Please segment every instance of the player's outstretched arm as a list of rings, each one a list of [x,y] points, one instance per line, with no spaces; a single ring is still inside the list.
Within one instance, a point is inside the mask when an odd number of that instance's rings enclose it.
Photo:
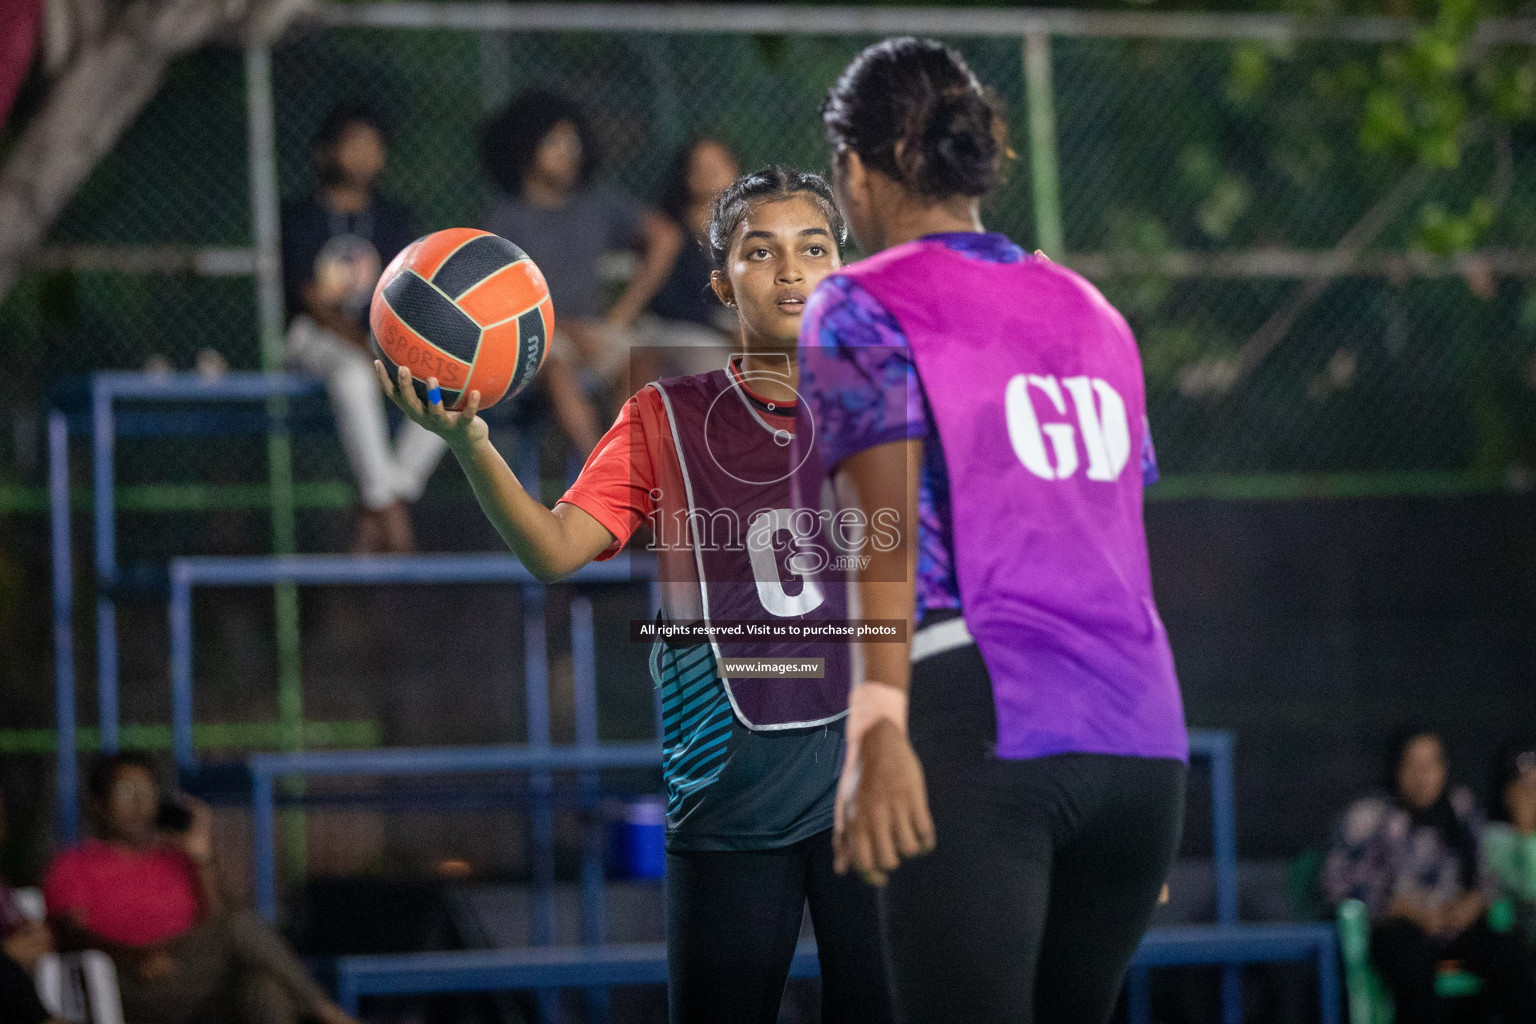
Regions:
[[[376,372],[385,393],[410,419],[444,438],[466,473],[480,505],[509,548],[536,577],[545,582],[555,581],[586,565],[614,542],[615,537],[589,514],[576,506],[562,503],[553,512],[527,493],[490,441],[487,426],[477,415],[480,398],[479,391],[470,391],[462,411],[447,411],[439,400],[425,405],[416,394],[408,367],[398,367],[398,381],[391,381],[381,362],[375,361]],[[437,388],[437,380],[428,377],[429,394]]]

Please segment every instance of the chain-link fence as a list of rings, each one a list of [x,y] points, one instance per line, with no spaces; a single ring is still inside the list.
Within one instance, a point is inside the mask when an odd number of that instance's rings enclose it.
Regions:
[[[16,610],[35,599],[17,566],[41,566],[43,518],[7,519],[44,511],[44,408],[69,378],[101,368],[193,367],[206,349],[244,370],[263,366],[263,296],[276,283],[256,225],[313,188],[312,138],[334,104],[359,98],[383,113],[393,131],[384,190],[413,209],[422,230],[480,223],[495,195],[476,158],[476,132],[489,113],[528,87],[565,92],[587,110],[604,153],[600,178],[654,203],[676,149],[702,132],[729,143],[746,167],[772,160],[825,170],[827,154],[816,112],[827,87],[860,47],[905,26],[955,43],[1006,105],[1017,160],[984,214],[989,225],[1034,245],[1061,227],[1051,256],[1083,271],[1127,314],[1141,343],[1164,482],[1152,494],[1286,495],[1526,485],[1536,455],[1536,148],[1526,130],[1470,112],[1467,156],[1456,169],[1424,173],[1400,156],[1365,151],[1359,138],[1364,88],[1401,26],[1343,23],[1300,34],[1274,30],[1284,19],[955,12],[952,18],[897,11],[859,35],[863,14],[808,8],[726,11],[712,24],[630,26],[620,5],[557,7],[516,7],[403,3],[330,5],[266,53],[210,48],[176,61],[155,99],[77,195],[34,264],[0,305],[0,339],[8,356],[0,380],[0,537],[0,598],[0,626],[31,621]],[[297,636],[298,603],[249,592],[199,606],[199,700],[223,721],[271,719],[270,677],[295,698],[282,715],[368,726],[391,743],[490,742],[523,730],[513,677],[454,676],[444,691],[442,636],[499,637],[522,614],[506,593],[466,601],[457,593],[411,607],[417,631],[381,648],[373,615],[339,599],[304,602],[308,684],[298,688],[297,646],[267,643],[285,628]],[[272,550],[268,438],[262,435],[118,438],[118,564],[162,566],[173,554]],[[299,550],[339,550],[349,532],[337,511],[354,500],[344,458],[325,428],[294,437]],[[155,601],[123,606],[122,720],[139,724],[164,720],[163,607]],[[1429,203],[1464,211],[1475,196],[1492,196],[1497,214],[1475,251],[1438,259],[1415,248]],[[490,548],[497,540],[454,473],[439,475],[428,500],[460,503],[466,515],[434,517],[424,547]],[[649,692],[630,685],[644,668],[605,655],[603,706],[649,728]],[[15,685],[6,725],[37,725],[21,740],[46,742],[51,709],[45,689]],[[9,653],[16,679],[40,677],[47,658],[42,629],[15,629]],[[426,687],[439,696],[440,715],[402,698]],[[556,643],[554,679],[568,690],[572,663]],[[80,572],[82,621],[93,598],[89,573]],[[320,825],[314,865],[332,865]],[[598,620],[622,623],[632,612],[617,604]],[[87,483],[89,466],[76,452],[76,483]],[[275,172],[276,192],[261,189],[262,170]],[[641,652],[609,637],[603,650]]]
[[[1044,25],[1045,78],[1029,78],[1024,33],[1043,27],[1019,14],[1017,35],[960,13],[947,33],[1007,106],[1018,161],[985,212],[989,225],[1036,244],[1041,212],[1062,224],[1061,259],[1090,275],[1131,320],[1144,349],[1154,433],[1171,488],[1183,477],[1376,473],[1430,487],[1469,479],[1522,482],[1536,461],[1536,216],[1532,138],[1472,114],[1467,156],[1455,170],[1422,173],[1401,157],[1365,151],[1359,139],[1363,89],[1387,42],[1344,41],[1323,31],[1284,36],[1253,20],[1099,16],[1091,33]],[[338,101],[362,99],[383,113],[394,131],[384,189],[413,208],[423,229],[479,223],[494,195],[476,159],[476,131],[488,113],[524,88],[565,92],[588,111],[603,149],[602,178],[652,202],[678,146],[701,131],[725,140],[748,166],[771,160],[823,169],[827,165],[817,111],[828,84],[872,35],[837,34],[852,18],[807,12],[791,33],[755,32],[745,17],[679,31],[585,28],[602,16],[571,7],[563,31],[548,7],[538,30],[517,30],[517,10],[452,5],[454,23],[428,26],[434,4],[332,5],[271,50],[278,192],[293,199],[312,188],[311,140],[324,114]],[[0,306],[0,327],[11,355],[0,391],[18,407],[0,451],[0,483],[13,495],[39,483],[38,430],[27,425],[58,378],[101,367],[136,368],[157,357],[186,369],[209,347],[239,368],[260,366],[253,197],[246,66],[239,51],[208,49],[177,62],[158,96],[69,207],[42,259]],[[260,449],[212,468],[198,445],[126,444],[119,463],[123,481],[265,478]],[[1461,211],[1478,195],[1492,196],[1498,210],[1480,251],[1433,260],[1413,248],[1429,203]],[[300,483],[346,477],[335,443],[321,439],[297,445]],[[1059,208],[1052,208],[1033,179],[1042,167],[1059,179]],[[1039,110],[1054,113],[1053,150],[1041,151]],[[1045,105],[1030,103],[1030,82],[1051,89]]]

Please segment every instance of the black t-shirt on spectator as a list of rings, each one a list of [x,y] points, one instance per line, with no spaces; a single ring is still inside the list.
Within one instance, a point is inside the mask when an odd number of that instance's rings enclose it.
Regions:
[[[329,289],[341,298],[343,309],[366,327],[371,293],[384,267],[418,236],[410,208],[376,194],[367,210],[346,215],[328,209],[314,195],[284,206],[282,220],[282,257],[286,305],[289,319],[304,311],[302,294],[306,284],[324,278]]]
[[[713,326],[722,306],[710,287],[711,264],[699,243],[686,236],[685,243],[668,277],[655,294],[650,304],[651,311],[665,320],[695,323],[705,326]]]

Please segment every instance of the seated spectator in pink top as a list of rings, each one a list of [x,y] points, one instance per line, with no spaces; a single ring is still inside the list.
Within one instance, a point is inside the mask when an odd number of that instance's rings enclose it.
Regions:
[[[58,855],[50,866],[43,886],[61,949],[93,948],[107,951],[116,961],[127,1024],[184,1024],[230,1020],[246,1024],[294,1024],[307,1018],[327,1024],[356,1024],[324,996],[288,945],[256,914],[227,911],[213,863],[210,811],[204,804],[185,798],[162,804],[153,761],[143,754],[122,753],[97,759],[88,776],[90,806],[100,837]]]
[[[138,947],[151,947],[194,929],[218,904],[204,901],[205,874],[182,846],[151,841],[138,847],[105,840],[87,840],[82,846],[56,856],[47,874],[45,895],[49,907],[56,912],[66,912],[85,931],[116,944]]]

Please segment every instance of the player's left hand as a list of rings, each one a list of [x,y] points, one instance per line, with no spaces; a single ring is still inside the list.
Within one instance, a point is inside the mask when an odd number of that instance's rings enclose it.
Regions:
[[[450,449],[461,452],[469,450],[488,438],[488,428],[484,420],[478,417],[480,394],[478,390],[469,392],[462,410],[456,411],[445,410],[440,394],[429,403],[423,403],[416,393],[411,372],[407,366],[397,366],[397,380],[391,381],[381,361],[374,360],[375,371],[384,392],[408,418],[443,438]],[[430,376],[427,381],[429,399],[438,389],[438,380]]]
[[[836,797],[834,827],[834,869],[841,875],[852,866],[870,885],[883,886],[901,861],[930,852],[936,843],[935,830],[928,807],[923,769],[904,732],[887,719],[871,726],[862,739],[858,756],[845,764]]]

